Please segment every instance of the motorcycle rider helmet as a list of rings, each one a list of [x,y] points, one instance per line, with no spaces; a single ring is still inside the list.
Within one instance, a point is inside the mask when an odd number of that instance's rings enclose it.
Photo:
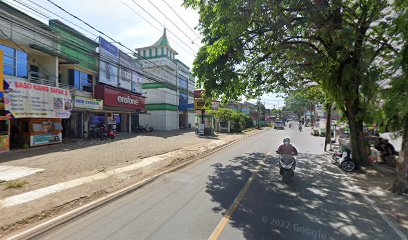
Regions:
[[[288,138],[284,138],[283,141],[283,143],[287,145],[288,144],[290,144],[290,139]]]

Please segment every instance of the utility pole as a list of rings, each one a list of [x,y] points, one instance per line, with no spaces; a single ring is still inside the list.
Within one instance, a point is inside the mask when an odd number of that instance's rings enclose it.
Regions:
[[[259,129],[260,128],[259,123],[260,118],[259,120],[260,117],[260,97],[258,97],[257,106],[257,128]]]

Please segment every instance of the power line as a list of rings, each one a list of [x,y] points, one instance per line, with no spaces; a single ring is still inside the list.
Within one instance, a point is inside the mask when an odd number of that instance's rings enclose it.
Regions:
[[[97,37],[97,35],[73,22],[53,12],[47,9],[35,2],[31,0],[27,0],[30,2],[52,14],[66,21],[83,30],[95,37]],[[17,0],[12,0],[15,1],[19,1]]]
[[[191,31],[200,39],[201,39],[201,36],[200,36],[186,23],[173,8],[164,0],[162,0],[177,16]]]
[[[130,0],[145,12],[152,18],[157,22],[163,27],[165,27],[164,24],[163,24],[159,21],[150,13],[146,10],[134,0]],[[173,35],[185,45],[192,50],[193,50],[194,54],[196,54],[195,50],[192,48],[178,37],[177,35],[172,32],[173,31],[168,30],[170,34],[171,33]],[[49,1],[51,0],[46,0]]]
[[[50,0],[46,0],[61,10],[73,17],[79,21],[80,21],[89,27],[102,35],[106,36],[108,38],[112,41],[118,44],[124,48],[143,58],[147,61],[166,72],[172,76],[176,77],[176,79],[179,77],[160,66],[141,55],[137,53],[133,50],[127,47],[121,43],[117,41],[108,35],[101,31],[97,29],[88,23],[61,7],[57,4]]]
[[[153,4],[154,9],[155,8],[168,20],[181,32],[190,40],[191,40],[192,43],[199,47],[201,47],[195,43],[186,33],[177,26],[178,25],[174,23],[171,19],[167,17],[167,15],[162,12],[158,7],[149,0],[147,0],[152,6]]]
[[[144,20],[160,32],[162,32],[162,30],[158,28],[144,17],[140,14],[127,4],[124,1],[120,0],[118,0],[133,12]],[[184,47],[180,45],[176,42],[173,42],[188,53],[194,57],[195,57],[195,52],[191,53],[191,51],[184,48]]]
[[[158,83],[163,83],[172,84],[168,82],[163,82],[158,80],[153,77],[149,76],[152,73],[143,73],[139,72],[120,64],[120,63],[110,61],[111,59],[100,56],[101,61],[108,63],[118,68],[119,69],[124,69],[138,74],[144,79]],[[41,42],[36,39],[14,29],[14,32],[19,33],[19,34],[28,38],[36,42],[41,43]],[[17,43],[13,40],[11,39],[0,29],[3,34],[11,41],[21,50],[25,52],[25,50]],[[172,95],[176,97],[180,96],[176,93],[170,93],[160,89],[155,89],[155,90],[163,92],[167,94]],[[46,44],[43,43],[43,45],[48,47],[57,52],[57,53],[61,51],[60,50],[50,45]],[[48,71],[43,66],[39,64],[39,65],[43,70],[57,79],[59,78],[57,77]],[[14,23],[19,24],[22,26],[22,24],[0,16],[0,18],[7,20]],[[45,34],[29,29],[33,32],[46,36]],[[104,72],[106,73],[107,72],[101,69],[100,68],[100,72]],[[64,53],[67,55],[74,57],[73,55]],[[174,84],[173,87],[177,87]],[[160,95],[155,94],[159,97]],[[29,55],[31,54],[26,53]],[[118,78],[119,80],[119,75]]]
[[[135,72],[145,79],[151,81],[158,83],[163,83],[173,85],[177,90],[177,85],[171,84],[171,83],[166,81],[166,82],[159,81],[154,77],[150,77],[149,75],[153,76],[156,74],[161,77],[165,78],[167,77],[160,74],[155,73],[151,75],[153,73],[148,73],[147,75],[137,71],[135,71],[132,69],[127,68],[122,65],[115,63],[109,62],[113,65],[115,65],[119,68],[130,70],[131,72]],[[22,27],[32,31],[35,32],[35,31],[20,23],[0,16],[0,18],[13,22],[21,26]],[[61,51],[60,50],[52,46],[43,43],[29,36],[25,35],[27,37],[32,39],[33,40],[49,47],[53,49],[57,52]],[[45,36],[59,40],[58,38],[50,34],[48,34],[40,32],[36,32]],[[91,52],[88,52],[87,54],[93,57],[96,55]],[[166,92],[168,94],[178,97],[178,95],[177,94],[173,94]],[[76,41],[73,45],[77,47],[78,47],[77,43]],[[69,54],[63,53],[72,57],[76,57]],[[169,73],[172,75],[177,77],[176,75]],[[19,31],[13,30],[17,33]],[[24,35],[20,31],[19,33],[23,35]],[[133,54],[135,52],[131,50]],[[186,92],[189,92],[188,88]],[[163,92],[165,92],[162,90],[158,90]],[[147,59],[149,62],[152,62]],[[102,61],[104,60],[102,57]],[[47,71],[46,71],[46,72],[50,73]],[[58,79],[58,77],[55,78]]]

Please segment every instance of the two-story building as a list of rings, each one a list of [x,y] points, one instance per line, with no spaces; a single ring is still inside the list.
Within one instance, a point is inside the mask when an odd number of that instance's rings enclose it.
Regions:
[[[72,107],[71,96],[68,89],[60,88],[58,78],[58,65],[72,60],[68,57],[62,55],[59,48],[59,35],[47,25],[0,1],[0,52],[2,56],[5,90],[0,98],[3,102],[0,106],[4,108],[1,112],[10,119],[9,146],[13,147],[28,147],[60,142],[62,141],[62,119],[69,119]]]

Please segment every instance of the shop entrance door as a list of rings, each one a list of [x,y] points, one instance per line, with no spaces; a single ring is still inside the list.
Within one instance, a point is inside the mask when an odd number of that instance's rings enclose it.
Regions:
[[[139,114],[132,114],[131,117],[131,127],[132,129],[130,130],[134,131],[138,128],[139,124]]]
[[[120,132],[122,131],[121,124],[121,114],[116,114],[115,112],[114,117],[116,124],[116,131]]]

